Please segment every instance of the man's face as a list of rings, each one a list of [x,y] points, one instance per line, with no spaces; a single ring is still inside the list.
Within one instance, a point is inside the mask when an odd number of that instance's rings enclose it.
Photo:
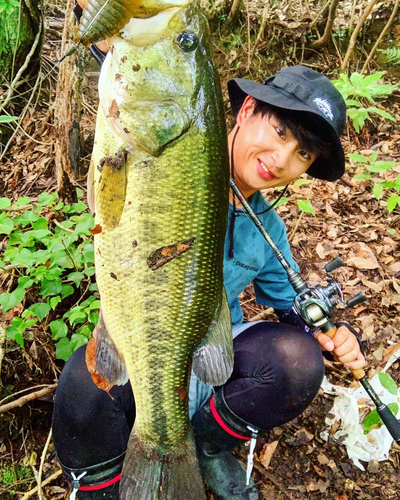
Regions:
[[[240,128],[235,139],[234,153],[235,181],[246,197],[251,196],[255,191],[272,187],[284,186],[296,179],[307,170],[316,158],[316,155],[301,148],[288,128],[285,131],[274,116],[264,117],[260,115],[253,116],[254,100],[248,95],[237,117],[237,124]],[[229,135],[230,148],[236,128]]]

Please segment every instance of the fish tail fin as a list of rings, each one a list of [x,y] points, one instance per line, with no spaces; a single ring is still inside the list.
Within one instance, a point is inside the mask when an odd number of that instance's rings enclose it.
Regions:
[[[163,455],[154,451],[150,452],[146,451],[139,437],[133,428],[129,441],[123,469],[120,487],[120,500],[206,500],[204,486],[197,463],[194,440],[192,436],[184,443],[179,451]]]

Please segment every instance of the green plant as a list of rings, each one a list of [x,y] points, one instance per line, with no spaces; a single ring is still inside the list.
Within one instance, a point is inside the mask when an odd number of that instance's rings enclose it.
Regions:
[[[42,193],[34,205],[29,198],[19,198],[13,206],[8,198],[0,198],[0,234],[5,235],[6,248],[0,258],[0,269],[11,275],[10,290],[0,295],[0,304],[4,314],[22,302],[24,309],[20,315],[13,318],[11,325],[6,328],[7,335],[24,348],[24,334],[40,321],[44,330],[50,329],[52,339],[56,342],[56,358],[67,360],[74,350],[88,341],[97,322],[100,303],[93,294],[97,289],[97,285],[92,282],[95,271],[92,235],[89,229],[94,226],[93,215],[87,212],[87,206],[80,200],[70,206],[56,202],[57,194]],[[78,196],[82,197],[82,190],[77,190]]]
[[[370,413],[368,414],[363,423],[364,434],[368,434],[371,430],[381,427],[383,423],[376,409],[375,409]],[[382,372],[378,372],[379,379],[382,386],[392,394],[396,396],[398,395],[398,389],[396,383],[389,374]],[[391,403],[387,405],[396,417],[399,410],[399,407],[397,403]]]
[[[377,161],[378,153],[374,152],[368,158],[360,154],[349,154],[348,157],[355,162],[357,166],[363,166],[365,171],[357,174],[352,178],[355,180],[374,180],[373,176],[368,172],[376,173],[380,173],[388,171],[391,171],[394,166],[399,165],[399,162],[387,161]],[[377,182],[372,189],[374,195],[377,199],[381,199],[384,190],[392,190],[396,191],[387,198],[387,208],[390,214],[396,206],[400,206],[400,175],[398,175],[394,181],[387,181]]]
[[[375,106],[370,106],[371,103],[375,104],[375,98],[384,99],[399,87],[396,85],[385,85],[378,82],[386,72],[379,72],[366,76],[355,72],[349,77],[344,74],[340,74],[339,79],[332,82],[342,95],[347,105],[347,116],[351,119],[356,132],[360,131],[364,125],[366,120],[372,120],[370,114],[376,114],[392,121],[396,121],[394,117],[388,112]]]
[[[19,120],[21,118],[16,116],[0,115],[0,124],[3,123],[8,123]]]
[[[20,3],[16,0],[0,0],[0,14],[10,15],[15,9],[19,7]]]
[[[385,50],[377,49],[386,56],[386,60],[389,65],[394,66],[400,65],[400,48],[394,47]]]

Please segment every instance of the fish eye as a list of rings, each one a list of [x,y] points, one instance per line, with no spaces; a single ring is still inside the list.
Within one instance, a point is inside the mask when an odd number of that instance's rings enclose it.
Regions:
[[[176,41],[176,42],[181,49],[185,52],[190,52],[196,49],[199,41],[197,36],[194,32],[188,31],[184,31],[178,35]]]

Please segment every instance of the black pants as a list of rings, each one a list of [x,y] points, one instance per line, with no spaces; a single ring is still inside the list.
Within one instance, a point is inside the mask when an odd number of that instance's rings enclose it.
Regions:
[[[251,326],[234,339],[235,364],[232,375],[224,387],[225,399],[230,409],[248,423],[265,430],[281,425],[293,419],[304,411],[314,398],[320,386],[324,373],[324,365],[320,346],[314,338],[292,326],[281,323],[262,322]],[[135,403],[130,382],[121,387],[114,386],[108,394],[95,386],[85,365],[85,345],[76,351],[66,364],[60,378],[56,394],[53,419],[53,438],[59,458],[63,465],[73,468],[83,468],[112,459],[125,451],[135,416]]]

